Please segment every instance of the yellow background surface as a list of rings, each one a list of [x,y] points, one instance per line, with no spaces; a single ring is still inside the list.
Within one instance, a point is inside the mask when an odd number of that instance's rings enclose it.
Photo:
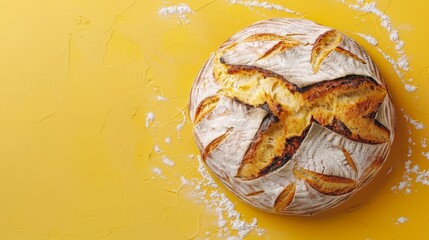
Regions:
[[[0,239],[68,239],[221,239],[239,234],[231,227],[233,219],[227,217],[228,210],[220,213],[227,222],[223,228],[218,226],[219,214],[214,208],[222,204],[210,198],[210,192],[224,193],[240,214],[239,220],[249,223],[256,217],[259,229],[264,229],[261,237],[254,229],[245,238],[253,239],[429,239],[429,186],[415,181],[429,169],[429,161],[424,155],[428,150],[424,143],[429,125],[429,54],[427,26],[428,4],[422,0],[409,1],[385,0],[376,1],[376,7],[389,16],[393,28],[398,30],[410,68],[401,79],[377,47],[397,61],[399,55],[378,15],[351,9],[348,5],[357,3],[328,0],[307,0],[269,1],[301,13],[297,14],[260,7],[251,7],[222,0],[183,0],[179,1],[145,0],[63,0],[41,0],[37,1],[2,1],[0,9]],[[222,186],[209,185],[198,169],[197,150],[191,134],[191,126],[186,115],[189,91],[194,78],[212,51],[234,33],[256,21],[274,17],[303,17],[337,29],[353,38],[365,48],[379,67],[391,92],[397,115],[396,138],[389,158],[375,180],[345,204],[334,210],[312,217],[277,216],[256,210],[242,203]],[[161,15],[159,9],[185,2],[193,13]],[[378,40],[378,46],[371,45],[356,33],[369,34]],[[405,161],[419,166],[418,174],[405,172]],[[401,190],[391,190],[404,180],[407,186]],[[405,84],[416,86],[416,92],[406,91]],[[166,158],[174,162],[174,167],[165,162]],[[404,217],[408,220],[399,224],[399,217]],[[422,129],[416,128],[419,122],[426,126]],[[152,112],[153,122],[147,115]],[[403,113],[410,117],[407,122]]]

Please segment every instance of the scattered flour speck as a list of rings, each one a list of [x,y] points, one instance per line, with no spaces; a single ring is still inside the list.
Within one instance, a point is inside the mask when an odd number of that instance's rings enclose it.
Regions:
[[[397,63],[400,68],[406,71],[410,70],[409,69],[408,61],[405,55],[403,55],[398,59],[398,63]]]
[[[427,139],[426,138],[422,138],[424,139],[421,139],[421,144],[422,148],[426,148],[427,146],[427,142],[426,144]]]
[[[416,86],[408,84],[405,84],[404,86],[407,91],[409,92],[413,92],[418,88]]]
[[[183,117],[181,123],[176,126],[176,130],[178,131],[178,138],[180,138],[180,132],[184,126],[186,122],[186,118],[187,120],[185,112],[181,109],[179,109],[179,110]]]
[[[162,151],[158,145],[155,145],[154,147],[154,151],[157,153],[162,153]]]
[[[183,128],[184,124],[179,124],[176,126],[176,130],[179,131]]]
[[[397,41],[395,45],[395,50],[399,51],[403,48],[404,44],[404,42],[402,41]]]
[[[148,112],[150,113],[147,113],[145,125],[146,128],[149,128],[150,123],[153,122],[155,117],[153,112]]]
[[[160,95],[156,97],[157,101],[167,101],[167,99],[163,96]]]
[[[396,224],[400,224],[404,223],[408,221],[408,218],[402,216],[396,219]]]
[[[158,175],[158,176],[162,176],[162,170],[161,169],[157,167],[153,167],[152,170],[152,172]]]
[[[175,162],[165,156],[163,156],[162,159],[163,163],[168,166],[173,167],[175,163],[173,163]]]
[[[181,182],[183,185],[190,184],[190,182],[183,176],[180,177],[181,181]]]
[[[171,144],[171,138],[170,137],[166,137],[164,141],[166,142],[164,143]]]

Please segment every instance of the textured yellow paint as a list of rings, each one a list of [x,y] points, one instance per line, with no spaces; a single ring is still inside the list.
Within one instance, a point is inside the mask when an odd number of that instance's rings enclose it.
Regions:
[[[401,108],[413,118],[429,127],[429,99],[426,92],[429,88],[429,52],[426,20],[428,5],[422,0],[406,3],[396,0],[377,1],[377,7],[387,14],[404,42],[411,69],[403,75],[405,82],[412,78],[417,91],[408,93],[392,67],[378,50],[354,33],[364,33],[374,36],[379,42],[378,47],[394,58],[398,57],[386,31],[381,25],[378,17],[353,10],[339,1],[313,0],[270,1],[301,13],[296,15],[280,11],[232,4],[228,1],[194,0],[172,1],[144,0],[62,1],[42,0],[38,1],[10,1],[3,3],[0,9],[0,137],[0,239],[191,239],[220,239],[216,213],[207,204],[198,202],[194,194],[215,189],[203,186],[202,191],[181,183],[181,177],[195,181],[202,180],[196,159],[186,156],[197,152],[187,117],[182,129],[178,131],[184,119],[182,111],[186,112],[189,91],[194,78],[211,52],[236,31],[258,20],[276,17],[304,17],[335,28],[357,40],[371,55],[385,78],[397,109],[397,137],[387,163],[375,180],[347,203],[335,210],[312,217],[284,217],[260,212],[242,203],[222,186],[217,190],[230,198],[245,221],[250,222],[254,216],[258,219],[258,226],[267,230],[262,238],[281,239],[425,239],[429,233],[427,226],[429,187],[414,182],[410,194],[392,192],[390,188],[400,183],[409,146],[413,152],[412,160],[423,169],[429,168],[429,163],[420,153],[428,150],[421,147],[420,139],[427,137],[427,129],[417,130],[405,121]],[[185,2],[195,11],[181,18],[176,15],[163,17],[158,14],[159,8]],[[173,168],[161,162],[163,155],[174,161]],[[148,112],[153,112],[154,120],[146,129],[146,120]],[[408,221],[402,224],[394,224],[399,216],[408,217]],[[259,238],[254,231],[248,235],[249,240]],[[408,145],[408,129],[415,144]],[[161,176],[154,173],[152,168],[160,168]],[[163,153],[153,150],[157,144]],[[168,136],[172,143],[164,142]]]

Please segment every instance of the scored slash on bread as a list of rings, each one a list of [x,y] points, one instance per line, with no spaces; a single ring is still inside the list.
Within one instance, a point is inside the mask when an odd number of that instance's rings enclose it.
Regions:
[[[205,99],[201,102],[197,108],[194,119],[194,124],[197,124],[206,117],[212,111],[213,111],[219,101],[219,96],[213,96]]]
[[[231,191],[248,203],[264,210],[284,214],[313,214],[336,205],[349,198],[351,194],[371,180],[381,167],[389,151],[393,137],[394,120],[393,109],[387,90],[377,69],[365,52],[354,42],[339,32],[304,20],[294,19],[273,19],[255,24],[235,35],[214,53],[199,75],[193,89],[192,96],[198,96],[198,101],[190,105],[191,117],[195,126],[197,142],[200,134],[206,134],[203,138],[204,144],[198,144],[205,162]],[[256,117],[247,131],[245,121],[255,113]],[[205,83],[216,86],[215,90],[203,89]],[[334,153],[331,160],[328,152],[329,148]],[[241,111],[231,106],[242,106]],[[353,152],[355,148],[363,152]]]
[[[307,170],[303,168],[295,168],[294,173],[297,177],[303,179],[310,185],[315,189],[320,192],[327,195],[342,195],[350,192],[354,190],[357,186],[357,181],[347,178],[330,175],[326,175]]]
[[[358,171],[356,165],[351,156],[349,152],[343,147],[341,147],[341,149],[344,155],[348,165],[353,169],[353,171],[357,173]]]
[[[276,200],[274,204],[274,211],[280,213],[284,211],[289,205],[293,200],[295,194],[296,188],[296,183],[294,182],[284,188],[284,189],[280,194]]]
[[[316,73],[318,72],[321,64],[332,51],[336,51],[352,58],[366,65],[366,62],[351,52],[344,49],[339,46],[343,38],[342,34],[335,30],[330,30],[320,36],[315,43],[312,52],[310,61],[313,67],[313,71]]]
[[[213,150],[217,148],[217,146],[225,140],[229,135],[233,129],[234,128],[228,128],[226,132],[212,141],[211,143],[207,145],[204,151],[203,156],[203,160],[206,160],[207,156],[209,156]]]

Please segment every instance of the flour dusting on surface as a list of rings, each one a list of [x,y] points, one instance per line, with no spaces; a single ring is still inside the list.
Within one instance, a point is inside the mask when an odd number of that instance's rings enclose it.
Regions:
[[[181,183],[185,183],[193,187],[196,191],[192,192],[191,196],[197,200],[197,202],[203,203],[208,209],[214,209],[218,218],[217,225],[219,229],[217,233],[217,237],[223,239],[243,239],[247,234],[253,230],[256,231],[257,235],[262,236],[265,232],[265,230],[257,227],[257,219],[253,218],[251,222],[247,222],[243,220],[240,213],[235,210],[235,204],[228,199],[225,194],[218,190],[219,186],[215,182],[205,167],[199,155],[198,158],[199,163],[198,172],[202,175],[202,179],[196,179],[188,180],[183,178]]]
[[[388,31],[390,40],[395,43],[395,48],[399,51],[400,51],[401,56],[405,56],[404,52],[402,51],[403,41],[400,40],[399,37],[398,31],[392,27],[391,20],[389,16],[388,16],[382,11],[378,9],[375,2],[368,3],[358,2],[358,4],[350,5],[349,6],[350,8],[366,13],[370,13],[379,17],[381,22],[381,26],[385,28]]]
[[[403,80],[403,73],[398,69],[402,69],[404,71],[408,71],[409,69],[408,59],[404,51],[403,52],[404,43],[399,36],[398,30],[394,29],[392,25],[390,17],[385,14],[384,12],[377,8],[376,3],[377,2],[365,3],[357,0],[357,4],[349,4],[348,7],[357,11],[365,13],[369,13],[379,17],[380,21],[380,25],[388,32],[390,41],[395,45],[395,49],[398,56],[399,57],[395,60],[386,54],[379,48],[377,48],[383,55],[393,66],[397,74],[403,83],[405,84]],[[345,3],[344,1],[341,2]]]
[[[193,11],[188,5],[184,3],[180,3],[180,4],[168,6],[163,6],[158,12],[159,15],[166,18],[171,17],[178,17],[181,23],[186,24],[190,22],[187,18],[189,15],[193,13]]]
[[[262,1],[264,2],[253,0],[254,1],[248,0],[250,1],[236,0],[230,0],[229,2],[233,4],[243,5],[249,7],[249,8],[256,7],[262,8],[270,10],[276,10],[285,12],[297,15],[301,15],[301,14],[297,12],[284,7],[280,5],[270,3],[266,1]]]
[[[416,143],[411,136],[412,136],[412,132],[410,128],[408,130],[409,139],[408,137],[408,151],[406,156],[406,160],[404,163],[404,171],[402,175],[401,180],[398,184],[390,188],[394,192],[400,192],[411,193],[414,183],[419,183],[423,185],[429,185],[429,169],[421,169],[418,163],[415,163],[411,160],[414,160],[413,155],[412,147],[416,145]],[[427,153],[423,152],[421,154],[429,159],[429,153],[427,157],[426,155]],[[425,144],[425,138],[421,140],[422,145]]]

